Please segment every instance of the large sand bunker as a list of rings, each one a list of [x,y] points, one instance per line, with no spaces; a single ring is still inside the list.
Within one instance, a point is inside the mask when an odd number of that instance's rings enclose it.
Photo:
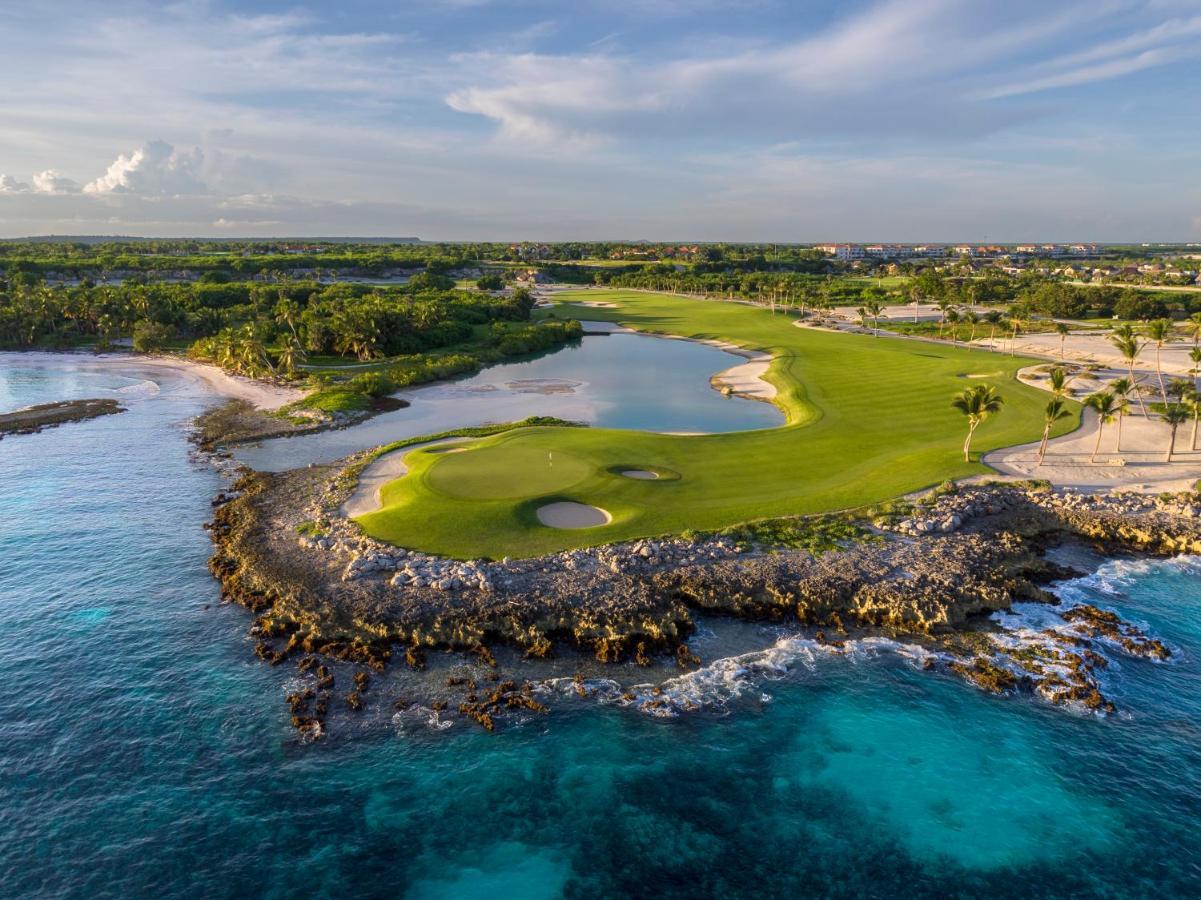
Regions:
[[[540,507],[535,514],[542,524],[552,528],[567,529],[584,529],[607,524],[613,519],[608,512],[600,508],[580,503],[564,501],[551,503]]]

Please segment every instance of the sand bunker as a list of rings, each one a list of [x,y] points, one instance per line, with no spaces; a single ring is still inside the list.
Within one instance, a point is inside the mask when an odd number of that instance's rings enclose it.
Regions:
[[[656,480],[660,478],[659,473],[649,470],[633,469],[624,470],[620,473],[624,477],[637,480]]]
[[[536,511],[537,517],[542,524],[552,528],[567,529],[583,529],[607,524],[613,519],[608,512],[600,508],[574,502],[554,502],[541,507]]]

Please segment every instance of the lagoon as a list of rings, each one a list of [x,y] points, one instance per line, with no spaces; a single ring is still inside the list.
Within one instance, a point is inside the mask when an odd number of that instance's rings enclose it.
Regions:
[[[745,360],[740,356],[704,344],[621,332],[587,336],[575,345],[528,360],[496,365],[468,378],[421,387],[397,395],[411,403],[408,408],[380,415],[353,428],[267,441],[235,451],[238,460],[259,471],[278,471],[333,460],[359,450],[402,439],[466,426],[520,420],[530,416],[554,416],[600,427],[648,431],[712,433],[769,428],[784,424],[784,414],[773,404],[724,395],[709,385],[710,377]]]

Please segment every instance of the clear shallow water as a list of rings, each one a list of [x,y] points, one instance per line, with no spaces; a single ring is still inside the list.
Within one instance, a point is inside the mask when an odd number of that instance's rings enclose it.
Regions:
[[[206,399],[189,383],[156,373],[162,391],[130,401],[128,413],[0,442],[0,684],[0,896],[288,896],[321,894],[430,897],[761,896],[1018,896],[1195,894],[1201,868],[1201,567],[1198,563],[1109,563],[1098,575],[1061,589],[1140,621],[1180,652],[1171,665],[1126,659],[1108,678],[1123,713],[1105,720],[1068,713],[1025,698],[994,699],[949,678],[924,673],[891,652],[816,658],[780,680],[759,680],[725,710],[661,721],[585,700],[560,701],[555,712],[489,735],[459,722],[443,732],[368,711],[316,745],[296,744],[283,701],[294,674],[255,661],[246,635],[249,613],[217,604],[217,589],[204,568],[210,545],[201,527],[221,481],[207,466],[189,463],[183,423]],[[89,375],[78,362],[64,375],[18,366],[0,359],[0,391],[23,402],[80,394],[141,384],[139,376]],[[719,636],[700,642],[707,660],[724,652]]]
[[[710,376],[743,362],[741,357],[704,344],[625,333],[585,337],[580,343],[531,360],[495,366],[466,379],[417,389],[400,395],[411,402],[411,407],[376,417],[357,427],[314,435],[274,440],[236,452],[238,459],[261,471],[276,471],[339,458],[357,450],[401,439],[472,425],[519,420],[533,415],[554,416],[604,427],[665,432],[722,432],[774,427],[784,423],[782,412],[772,404],[724,396],[709,385]]]

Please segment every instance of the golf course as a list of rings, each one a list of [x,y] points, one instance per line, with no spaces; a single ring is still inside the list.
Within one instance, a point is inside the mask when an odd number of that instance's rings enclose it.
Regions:
[[[987,472],[978,457],[990,450],[1037,440],[1042,434],[1046,394],[1018,382],[1014,374],[1031,360],[945,344],[795,326],[795,317],[748,305],[625,290],[587,290],[555,294],[554,317],[613,321],[643,332],[727,342],[774,357],[765,377],[777,390],[774,402],[785,412],[787,423],[777,428],[719,434],[685,435],[593,428],[532,427],[456,445],[454,453],[430,447],[407,451],[407,474],[382,487],[382,508],[356,519],[370,536],[408,548],[459,558],[527,557],[578,547],[693,530],[711,530],[757,519],[824,513],[877,503],[954,478]],[[976,431],[970,463],[962,458],[967,419],[950,404],[955,395],[978,384],[994,387],[1005,403]],[[603,524],[552,527],[538,511],[554,504],[578,504],[604,511]],[[1072,404],[1072,415],[1057,424],[1053,434],[1069,432],[1079,424],[1079,407]]]

